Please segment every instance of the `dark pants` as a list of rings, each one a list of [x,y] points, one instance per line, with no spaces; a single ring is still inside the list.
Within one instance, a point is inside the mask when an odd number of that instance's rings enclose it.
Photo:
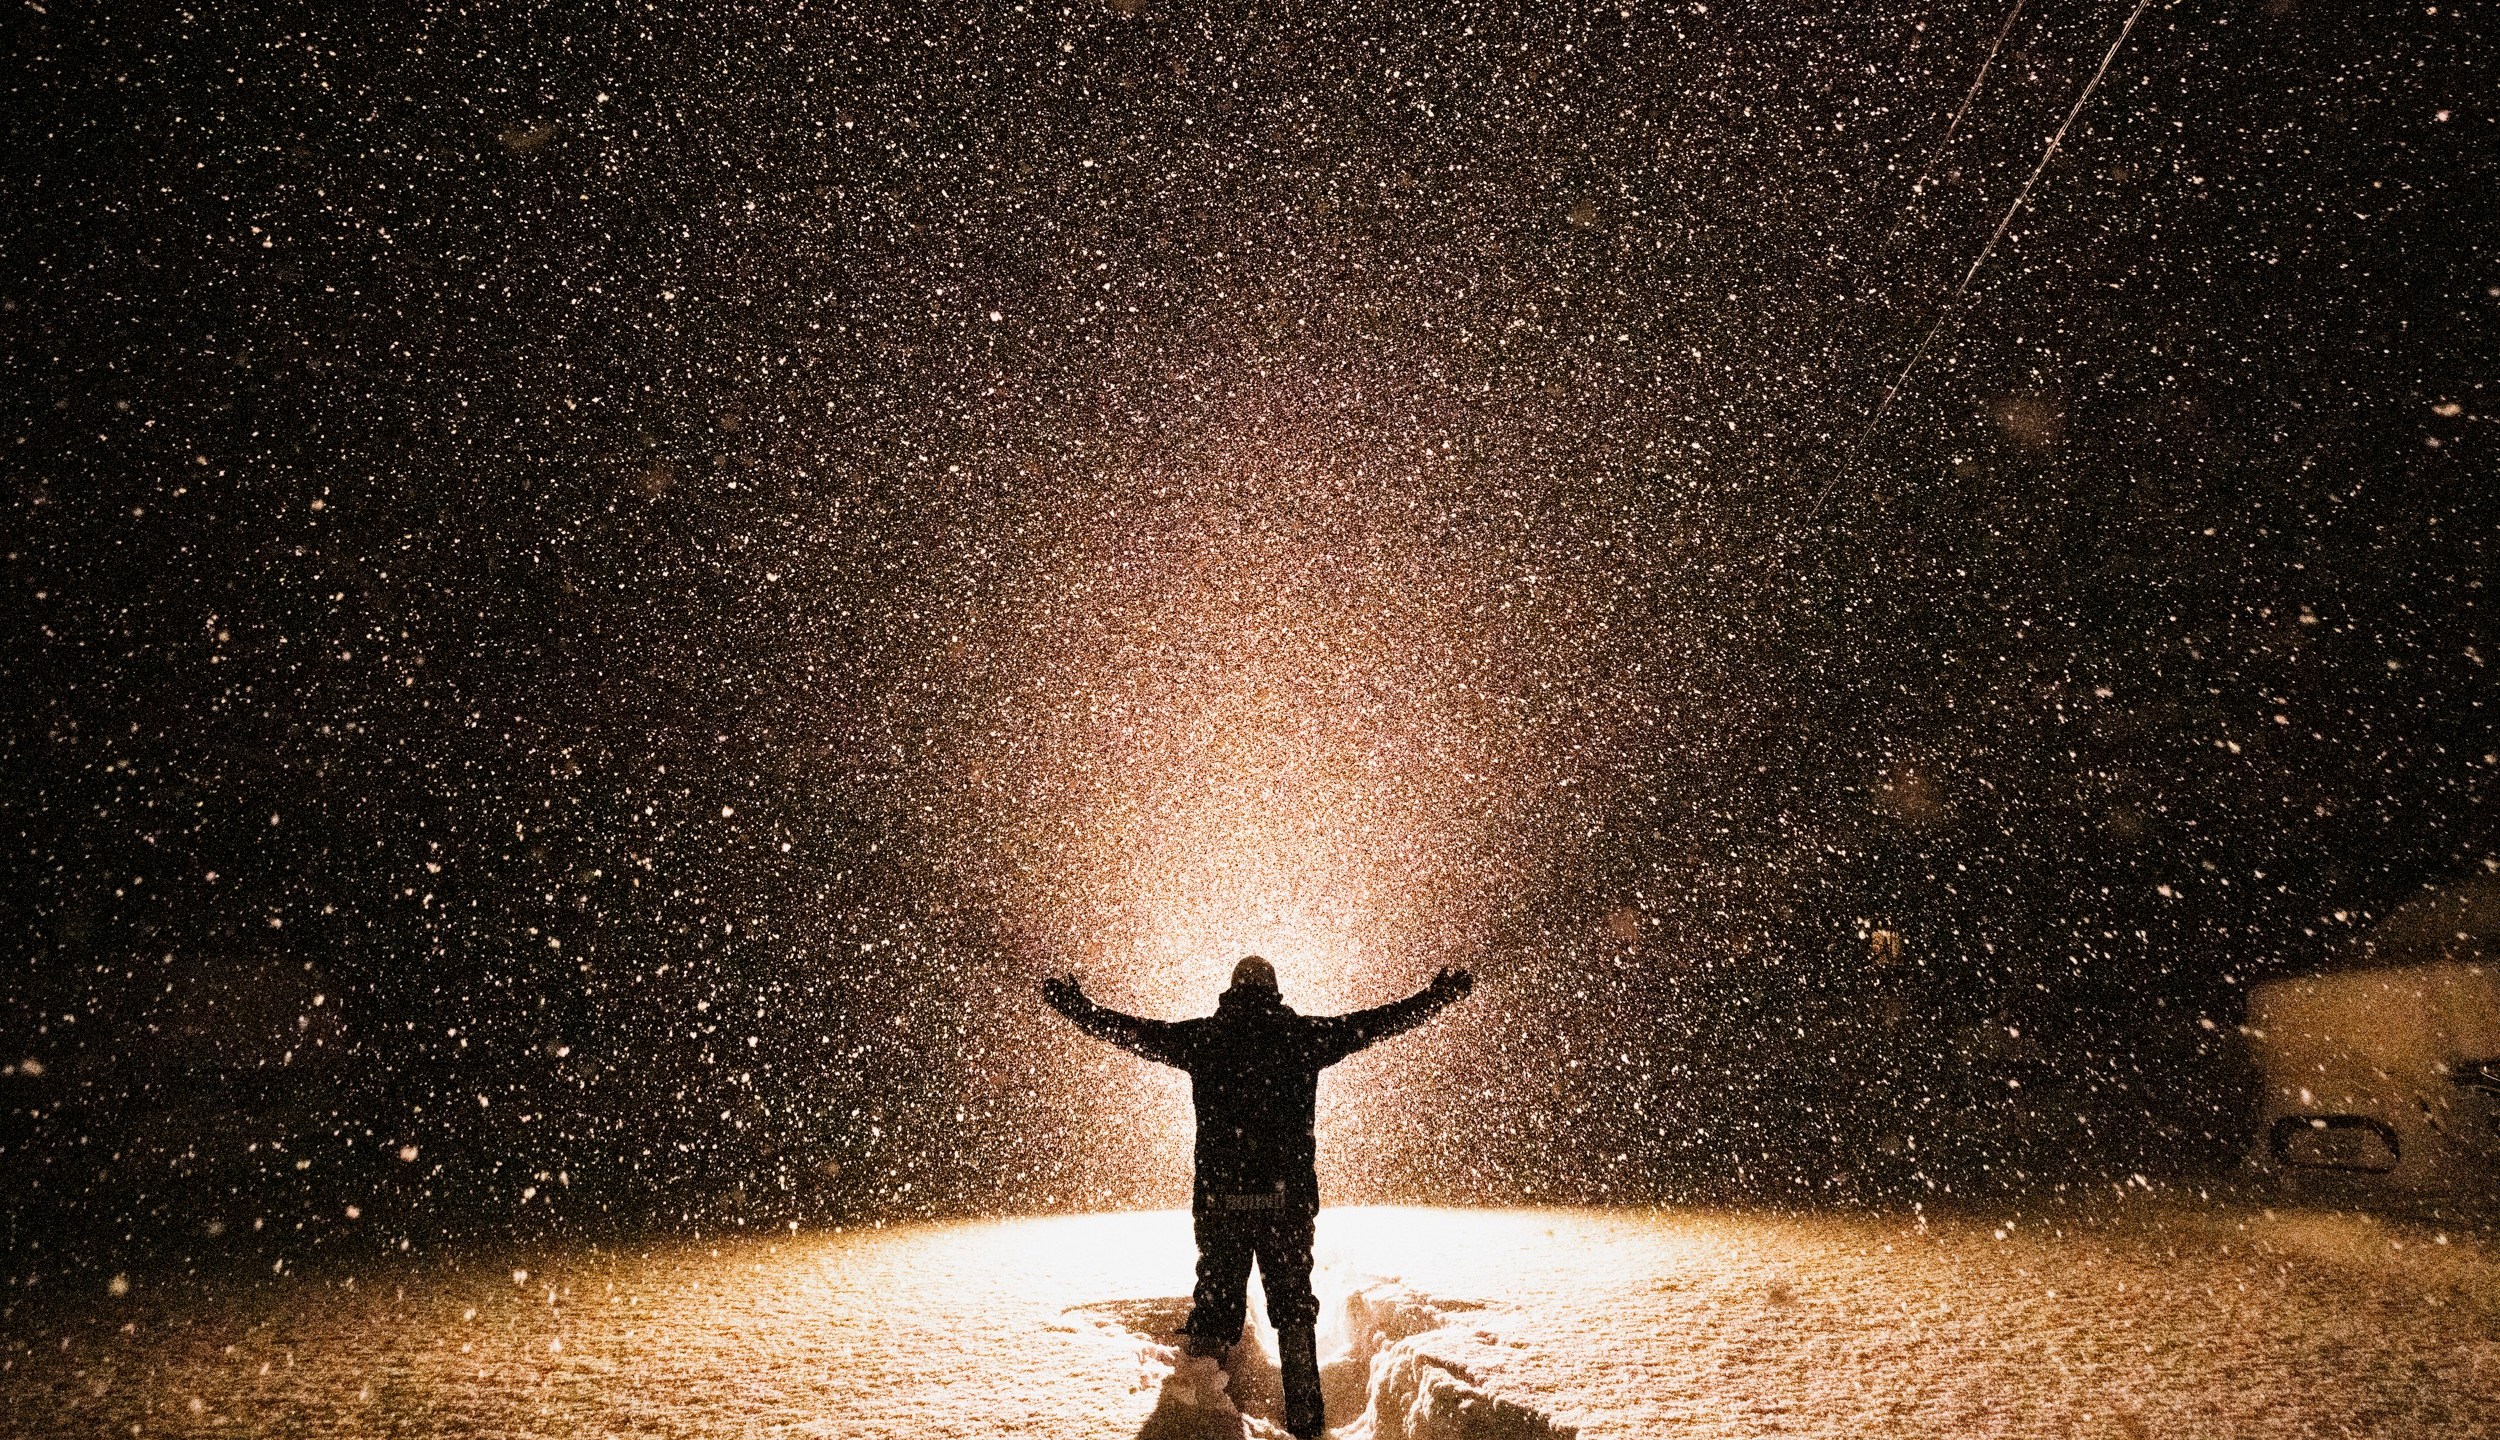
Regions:
[[[1239,1340],[1244,1325],[1249,1274],[1255,1258],[1264,1286],[1271,1322],[1281,1331],[1314,1325],[1320,1308],[1311,1284],[1314,1214],[1305,1204],[1290,1203],[1281,1208],[1225,1209],[1206,1202],[1193,1215],[1199,1257],[1188,1334],[1205,1347],[1228,1347]]]

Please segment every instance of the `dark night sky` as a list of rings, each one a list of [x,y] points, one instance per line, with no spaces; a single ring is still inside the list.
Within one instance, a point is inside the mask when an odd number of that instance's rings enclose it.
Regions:
[[[488,19],[431,6],[17,14],[0,319],[7,413],[5,1212],[12,1236],[63,1254],[275,1227],[287,1245],[424,1243],[469,1233],[1170,1200],[1180,1172],[1130,1152],[1088,1087],[1134,1081],[1051,1026],[1029,992],[1045,964],[1084,959],[1125,1002],[1185,1009],[1211,989],[1131,957],[1270,882],[1318,949],[1372,937],[1310,1000],[1374,1001],[1456,957],[1485,967],[1479,999],[1385,1068],[1393,1104],[1348,1101],[1337,1195],[1844,1198],[2227,1162],[2246,1119],[2231,1025],[2246,981],[2326,962],[2388,907],[2493,855],[2490,601],[2495,153],[2488,7],[2152,6],[1957,312],[1847,468],[1849,448],[2116,35],[2125,6],[2027,5],[1949,148],[1938,148],[2004,11],[1640,4],[1538,16],[1375,7],[1198,14],[1152,0],[1107,8],[589,7]],[[1905,961],[1871,966],[1867,928],[1897,927]]]

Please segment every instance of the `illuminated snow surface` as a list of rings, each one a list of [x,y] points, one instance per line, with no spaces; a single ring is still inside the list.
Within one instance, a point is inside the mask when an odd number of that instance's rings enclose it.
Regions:
[[[2170,1209],[2149,1204],[2096,1225],[2018,1222],[1687,1212],[1329,1210],[1319,1226],[1333,1433],[1342,1440],[1637,1436],[2471,1436],[2500,1434],[2500,1272],[2490,1238],[2342,1215]],[[1207,1361],[1174,1368],[1192,1255],[1185,1216],[1145,1214],[1033,1219],[519,1258],[526,1271],[413,1267],[355,1282],[304,1280],[221,1310],[149,1303],[145,1285],[73,1321],[23,1328],[7,1345],[6,1420],[15,1432],[324,1435],[691,1435],[889,1437],[1280,1437],[1272,1361],[1250,1351],[1227,1389]]]

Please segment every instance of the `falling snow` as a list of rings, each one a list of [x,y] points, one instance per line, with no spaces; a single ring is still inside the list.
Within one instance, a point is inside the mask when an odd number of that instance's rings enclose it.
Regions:
[[[1795,1315],[1867,1314],[1881,1226],[2151,1194],[2220,1217],[2381,1213],[2483,1236],[2500,1173],[2500,837],[2492,808],[2493,268],[2478,216],[2496,185],[2488,7],[1999,3],[1866,12],[1695,3],[1312,13],[1096,0],[1061,7],[593,6],[579,16],[315,5],[127,18],[45,3],[17,16],[4,274],[7,981],[0,991],[0,1317],[114,1315],[183,1287],[281,1288],[536,1246],[556,1271],[847,1227],[1169,1207],[1189,1191],[1186,1088],[1053,1022],[1034,984],[1073,967],[1105,1004],[1166,1018],[1203,1013],[1241,953],[1270,955],[1302,1010],[1374,1005],[1460,964],[1483,982],[1462,1016],[1344,1066],[1320,1093],[1320,1175],[1330,1204],[1774,1207],[1858,1281],[1795,1280]],[[1418,1303],[1514,1304],[1518,1403],[1592,1435],[1692,1424],[1707,1388],[1667,1341],[1577,1337],[1532,1245],[1501,1273],[1407,1267]],[[2260,1287],[2104,1373],[2142,1381],[2138,1426],[2390,1425],[2432,1382],[2260,1406],[2248,1366],[2337,1303]],[[1027,1313],[1181,1290],[1167,1244],[1146,1271],[989,1269],[1003,1330],[928,1301],[997,1375],[1068,1369],[1067,1403],[1132,1426],[1142,1334],[1062,1335]],[[474,1391],[490,1429],[569,1385],[651,1385],[612,1334]],[[1745,1423],[1867,1427],[1908,1352],[1856,1350],[1857,1376]],[[403,1353],[369,1284],[321,1329],[318,1412],[359,1357]],[[2500,1340],[2478,1309],[2376,1333],[2387,1366]],[[789,1327],[780,1403],[829,1426],[838,1372]],[[1624,1243],[1626,1296],[1684,1264],[1666,1232]],[[1979,1310],[2044,1345],[2070,1321],[1992,1288]],[[2030,1429],[2088,1423],[2087,1389],[2045,1380]],[[754,1264],[887,1263],[903,1251],[820,1241]],[[1821,1363],[1765,1310],[1764,1375]],[[114,1365],[214,1363],[155,1330]],[[1929,1326],[1991,1396],[1978,1330]],[[1623,1324],[1701,1323],[1683,1300],[1649,1298]],[[1960,1294],[1951,1267],[1898,1282],[1922,1305]],[[1768,1407],[1780,1388],[1732,1361],[1710,1373]],[[2172,1324],[2113,1290],[2091,1315]]]

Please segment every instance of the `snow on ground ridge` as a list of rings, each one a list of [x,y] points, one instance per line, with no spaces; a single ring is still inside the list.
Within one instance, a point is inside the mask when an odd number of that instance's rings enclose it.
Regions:
[[[1445,1307],[1392,1282],[1380,1282],[1349,1291],[1342,1310],[1351,1345],[1333,1364],[1367,1378],[1367,1400],[1360,1420],[1340,1433],[1347,1440],[1576,1440],[1577,1426],[1560,1424],[1540,1410],[1486,1388],[1481,1380],[1488,1368],[1475,1352],[1498,1350],[1502,1343],[1494,1333],[1458,1324]]]
[[[1462,1323],[1453,1315],[1483,1308],[1469,1302],[1435,1301],[1391,1279],[1365,1278],[1350,1284],[1323,1322],[1323,1379],[1334,1440],[1574,1440],[1578,1430],[1490,1387],[1487,1376],[1499,1369],[1505,1341],[1490,1331]],[[1166,1300],[1118,1301],[1079,1307],[1067,1315],[1126,1332],[1139,1343],[1141,1361],[1161,1383],[1155,1406],[1137,1440],[1283,1440],[1281,1376],[1260,1338],[1257,1314],[1223,1367],[1211,1359],[1188,1355],[1178,1342],[1189,1301],[1178,1297]]]

